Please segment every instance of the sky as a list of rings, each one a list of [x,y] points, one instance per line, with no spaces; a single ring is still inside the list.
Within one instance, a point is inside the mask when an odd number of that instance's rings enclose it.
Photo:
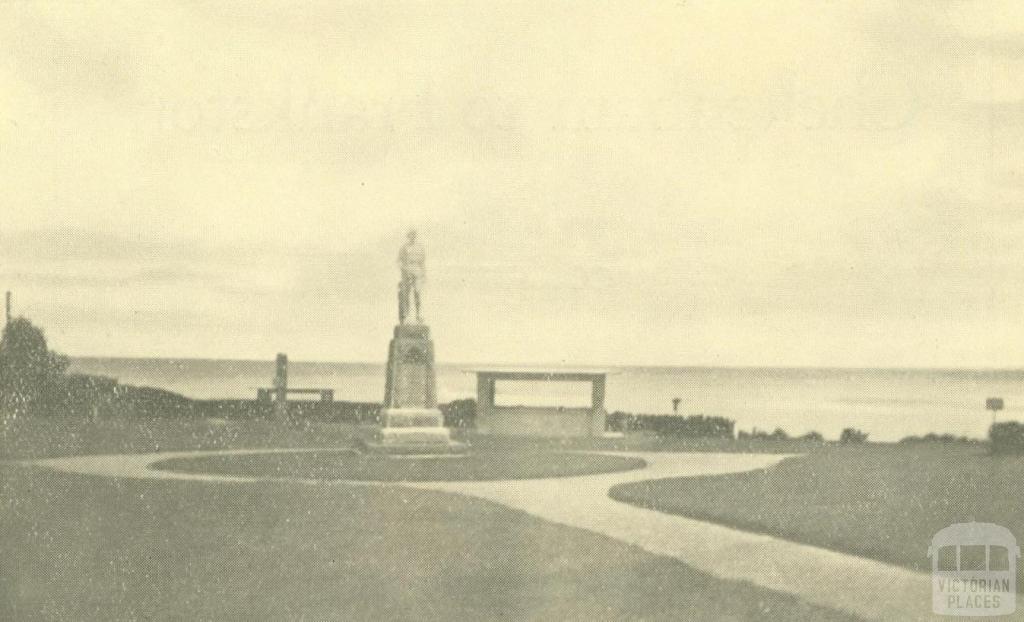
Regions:
[[[284,351],[294,360],[383,361],[396,315],[397,252],[409,227],[418,229],[429,259],[424,311],[441,361],[528,364],[917,367],[1024,367],[1024,264],[1020,253],[1024,224],[1024,6],[1015,1],[717,2],[631,2],[6,2],[0,6],[0,289],[14,290],[15,310],[44,327],[52,347],[72,355],[270,359]]]

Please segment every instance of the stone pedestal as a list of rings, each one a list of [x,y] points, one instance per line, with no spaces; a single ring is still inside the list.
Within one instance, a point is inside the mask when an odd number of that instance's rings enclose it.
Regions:
[[[444,427],[443,415],[437,408],[433,345],[427,326],[420,324],[401,324],[395,327],[394,336],[390,343],[386,377],[385,397],[380,417],[380,425],[365,446],[371,450],[392,453],[451,453],[464,450],[465,446],[451,440],[449,430]]]
[[[434,351],[428,327],[422,324],[400,324],[394,328],[394,336],[390,343],[389,349],[384,404],[384,409],[400,409],[404,408],[425,409],[436,409],[436,382],[434,368]]]

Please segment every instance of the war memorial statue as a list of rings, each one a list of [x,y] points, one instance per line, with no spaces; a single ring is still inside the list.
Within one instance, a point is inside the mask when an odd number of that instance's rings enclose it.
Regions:
[[[405,324],[409,316],[410,306],[415,306],[415,321],[422,324],[421,305],[421,290],[425,280],[425,251],[422,245],[416,241],[416,230],[410,230],[407,235],[407,242],[402,247],[399,254],[399,262],[401,273],[401,279],[399,285],[399,316],[400,324]]]
[[[380,419],[380,426],[375,430],[372,438],[364,444],[367,449],[395,453],[447,453],[465,450],[465,445],[451,441],[449,430],[444,427],[443,416],[437,406],[433,343],[430,337],[429,327],[422,322],[422,288],[425,278],[425,250],[417,241],[415,231],[411,231],[399,254],[401,277],[399,284],[399,320],[389,347],[384,399]],[[414,321],[410,316],[411,307],[415,309]]]

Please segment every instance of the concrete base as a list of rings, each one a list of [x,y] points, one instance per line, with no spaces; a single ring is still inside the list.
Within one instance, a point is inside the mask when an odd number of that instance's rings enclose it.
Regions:
[[[483,435],[562,438],[584,437],[599,438],[605,434],[606,422],[606,414],[604,409],[515,406],[498,406],[486,404],[482,407],[478,405],[476,422],[477,432]]]
[[[381,423],[383,428],[435,428],[443,431],[447,437],[447,431],[443,423],[443,414],[436,408],[384,408],[381,413]]]
[[[447,445],[450,441],[450,432],[444,427],[411,427],[395,428],[381,427],[374,434],[374,440],[383,444],[440,444]]]
[[[461,453],[467,450],[467,445],[452,440],[448,429],[443,426],[443,415],[437,408],[391,408],[381,412],[381,427],[377,428],[368,439],[361,443],[362,448],[368,451],[393,454],[440,454]]]
[[[466,450],[466,445],[452,441],[449,430],[444,427],[443,414],[437,409],[433,346],[428,326],[418,323],[396,325],[389,349],[383,409],[380,415],[380,427],[361,443],[364,450],[395,454],[441,454],[460,453]]]

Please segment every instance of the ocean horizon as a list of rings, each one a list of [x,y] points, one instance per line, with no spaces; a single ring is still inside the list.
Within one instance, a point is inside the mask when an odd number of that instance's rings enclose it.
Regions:
[[[868,431],[872,440],[887,441],[933,432],[984,438],[992,421],[992,412],[984,410],[987,397],[1003,397],[1006,409],[996,415],[1001,419],[1024,419],[1024,369],[735,367],[663,366],[517,365],[540,368],[583,367],[609,370],[606,404],[609,412],[618,410],[635,413],[671,414],[673,398],[680,399],[679,413],[721,416],[735,420],[738,430],[781,428],[793,436],[816,430],[832,440],[847,426]],[[71,357],[71,372],[110,376],[125,384],[157,387],[197,399],[230,399],[255,398],[257,388],[272,386],[274,360],[95,357]],[[357,362],[289,361],[289,386],[333,389],[337,400],[380,402],[384,391],[384,362]],[[589,403],[589,386],[579,383],[504,382],[498,385],[498,403],[511,404],[576,406]],[[439,363],[437,367],[438,398],[441,402],[476,396],[475,377],[469,370],[503,364]]]

